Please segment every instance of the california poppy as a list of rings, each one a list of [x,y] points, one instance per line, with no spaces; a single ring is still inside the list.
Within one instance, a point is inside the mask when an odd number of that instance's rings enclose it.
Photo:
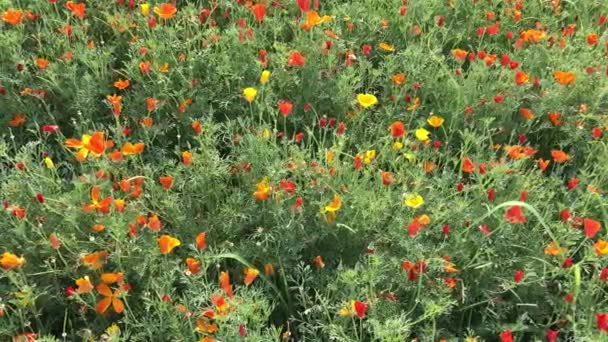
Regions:
[[[399,138],[405,135],[406,132],[404,123],[400,121],[395,121],[390,125],[389,129],[393,138]]]
[[[293,104],[288,100],[281,100],[280,102],[279,100],[278,107],[279,111],[283,116],[287,117],[291,112],[293,108]]]
[[[288,60],[288,66],[304,66],[305,64],[305,58],[300,52],[296,51],[294,51],[289,55]]]
[[[65,140],[64,145],[69,148],[74,148],[79,150],[76,154],[76,160],[83,162],[89,154],[95,157],[100,157],[104,153],[107,143],[104,139],[104,132],[95,132],[91,135],[83,134],[80,140],[72,138]]]
[[[106,259],[108,255],[108,252],[104,250],[96,252],[95,252],[81,256],[81,262],[85,265],[91,270],[96,270],[101,268],[105,262]]]
[[[247,267],[245,270],[245,275],[244,284],[247,286],[251,285],[258,276],[260,271],[254,268]]]
[[[264,201],[268,199],[270,195],[272,188],[270,185],[269,181],[270,180],[266,177],[259,181],[256,185],[256,189],[253,194],[254,198],[260,201]]]
[[[266,5],[262,4],[257,4],[250,7],[255,19],[260,23],[263,22],[264,19],[266,14]]]
[[[205,232],[201,232],[196,236],[195,241],[195,242],[197,249],[201,250],[205,249],[207,245],[206,242],[206,234]]]
[[[122,289],[117,289],[113,292],[108,285],[104,283],[100,283],[96,287],[97,292],[101,295],[105,297],[96,303],[96,311],[101,314],[105,313],[111,305],[115,312],[119,314],[124,311],[124,305],[123,301],[119,297]]]
[[[192,274],[196,274],[200,271],[201,263],[201,262],[194,258],[188,257],[190,258],[186,258],[185,262],[189,272]]]
[[[9,252],[4,252],[0,257],[0,265],[3,269],[8,270],[21,267],[26,262],[25,258],[21,257]]]
[[[376,97],[372,94],[361,93],[363,94],[357,94],[357,101],[361,107],[366,108],[370,107],[374,105],[378,102]]]
[[[517,85],[523,85],[528,83],[529,82],[529,78],[528,74],[522,71],[518,71],[515,76],[515,81]]]
[[[174,250],[173,249],[181,245],[181,241],[176,238],[172,237],[168,235],[163,235],[157,240],[160,251],[161,254],[165,255],[170,253]]]
[[[181,153],[182,161],[182,163],[186,166],[188,166],[192,164],[193,154],[189,151],[185,151]]]
[[[104,214],[108,214],[110,209],[110,205],[112,202],[112,197],[106,197],[102,199],[100,197],[101,190],[98,186],[93,186],[90,191],[91,202],[84,205],[82,210],[85,212],[89,212],[96,211]]]
[[[558,150],[553,150],[551,151],[551,155],[552,157],[554,162],[559,163],[563,163],[567,162],[570,158],[570,156],[566,153],[564,151]]]
[[[598,256],[603,256],[608,255],[608,241],[607,241],[600,239],[596,241],[593,246],[595,251]]]
[[[93,285],[90,280],[89,276],[84,276],[84,277],[76,279],[75,282],[77,286],[76,291],[79,294],[84,294],[89,293],[94,289]]]
[[[248,88],[243,89],[243,96],[246,100],[247,102],[252,103],[255,99],[257,95],[257,91],[256,89],[252,87],[248,87]]]
[[[594,237],[599,231],[601,228],[601,222],[592,219],[586,218],[583,221],[583,225],[586,237],[590,239]]]
[[[174,180],[172,176],[160,176],[159,179],[159,181],[163,187],[163,188],[168,189],[170,189],[173,183],[173,179]]]
[[[85,15],[86,4],[84,3],[75,3],[72,1],[68,1],[66,4],[66,8],[71,11],[74,15],[80,19],[83,19]]]
[[[130,81],[128,80],[124,80],[120,79],[113,83],[114,87],[115,87],[121,90],[123,90],[129,87],[130,85]]]
[[[123,155],[128,156],[126,155],[130,155],[141,154],[142,153],[145,147],[145,143],[134,143],[136,144],[129,143],[125,143],[122,147],[121,151]]]
[[[161,19],[167,20],[172,18],[177,12],[177,8],[171,3],[161,3],[160,6],[155,6],[154,9],[154,13],[158,15]]]
[[[3,12],[1,17],[2,21],[6,23],[14,26],[20,24],[22,21],[24,17],[24,12],[21,10],[7,9],[7,10]]]
[[[12,127],[18,127],[22,125],[27,119],[26,115],[22,114],[14,114],[12,118],[8,123],[9,126]]]
[[[523,223],[527,222],[527,219],[524,214],[522,210],[522,206],[514,205],[509,208],[504,215],[505,220],[510,223],[514,224],[515,223]]]
[[[567,85],[571,84],[576,81],[576,76],[574,72],[555,71],[553,74],[555,80],[561,85]]]

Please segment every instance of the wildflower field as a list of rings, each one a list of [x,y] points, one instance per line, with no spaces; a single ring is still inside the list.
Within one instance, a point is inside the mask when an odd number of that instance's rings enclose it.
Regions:
[[[599,0],[176,0],[0,0],[0,341],[468,341],[608,341],[608,2]]]

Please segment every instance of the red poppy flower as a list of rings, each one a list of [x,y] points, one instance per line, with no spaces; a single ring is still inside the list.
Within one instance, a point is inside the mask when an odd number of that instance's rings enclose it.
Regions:
[[[587,238],[591,239],[592,238],[598,233],[601,228],[601,223],[598,221],[591,219],[585,218],[583,221],[583,225],[585,233]]]
[[[288,65],[291,66],[304,66],[305,64],[305,58],[300,52],[296,51],[291,53],[288,59]]]

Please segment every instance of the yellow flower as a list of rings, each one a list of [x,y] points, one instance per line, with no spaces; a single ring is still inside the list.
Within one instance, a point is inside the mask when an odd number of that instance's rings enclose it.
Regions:
[[[403,148],[403,143],[397,141],[392,144],[392,148],[395,150],[399,150]]]
[[[243,95],[248,102],[250,103],[254,101],[257,95],[257,91],[256,89],[252,87],[248,87],[248,88],[243,89]]]
[[[141,3],[140,6],[141,14],[144,16],[148,16],[149,14],[150,9],[150,5],[147,3]]]
[[[47,168],[49,169],[53,169],[54,167],[54,163],[51,158],[47,157],[45,157],[44,160],[44,162]]]
[[[261,84],[265,84],[268,83],[270,75],[271,75],[270,71],[266,70],[263,70],[260,77],[260,82]]]
[[[329,150],[326,153],[326,160],[328,164],[331,164],[334,160],[334,155],[333,151]]]
[[[404,205],[405,205],[412,208],[418,208],[424,204],[424,200],[422,196],[418,194],[408,194],[405,196]]]
[[[443,118],[440,116],[433,115],[427,119],[428,124],[433,127],[436,128],[440,127],[442,126],[444,122],[444,118]]]
[[[411,162],[415,160],[416,158],[415,154],[411,153],[407,152],[409,153],[404,153],[404,158]]]
[[[261,131],[260,136],[263,140],[269,140],[272,136],[272,131],[270,129],[266,128],[265,128]]]
[[[423,128],[420,128],[415,131],[415,135],[417,139],[421,141],[425,141],[429,140],[429,138],[430,132]]]
[[[368,165],[375,159],[376,155],[376,151],[374,150],[367,150],[364,156],[364,163]]]
[[[395,48],[391,45],[384,42],[382,42],[377,46],[382,50],[388,52],[394,52],[395,50]]]
[[[377,102],[377,98],[372,94],[358,94],[357,96],[357,100],[359,104],[360,105],[364,108],[367,108],[372,106],[376,104]]]

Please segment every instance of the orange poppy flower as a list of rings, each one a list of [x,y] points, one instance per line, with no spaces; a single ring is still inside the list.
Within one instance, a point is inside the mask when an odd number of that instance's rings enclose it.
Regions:
[[[148,74],[150,70],[151,66],[151,63],[147,61],[145,61],[140,63],[139,64],[140,73],[141,72],[144,74]]]
[[[186,258],[185,262],[187,266],[188,270],[191,274],[196,274],[200,271],[201,263],[201,262],[194,258],[188,257],[190,258]]]
[[[23,15],[23,11],[19,10],[18,10],[9,9],[4,12],[3,13],[1,17],[2,21],[6,23],[14,26],[20,24],[22,21],[24,16]]]
[[[254,268],[247,267],[245,270],[245,275],[244,284],[247,286],[251,285],[259,275],[259,270],[258,270]]]
[[[71,11],[74,15],[80,19],[83,19],[85,15],[86,5],[85,3],[75,3],[69,0],[66,4],[66,8]]]
[[[162,227],[162,223],[156,214],[152,214],[147,221],[146,226],[151,230],[155,232],[156,232],[160,231]]]
[[[112,284],[117,283],[121,284],[122,283],[124,278],[124,274],[122,272],[119,272],[115,273],[103,273],[100,277],[101,281],[106,284]]]
[[[568,85],[576,81],[576,74],[572,72],[556,71],[553,74],[554,78],[559,84],[564,85]]]
[[[118,116],[121,114],[122,110],[122,96],[112,95],[108,95],[107,94],[106,99],[108,102],[112,107],[112,111],[114,116]]]
[[[317,269],[321,269],[325,267],[325,264],[322,256],[318,255],[313,259],[313,263],[314,265]]]
[[[607,241],[600,239],[598,241],[594,243],[594,249],[597,255],[599,256],[603,256],[608,255],[608,241]]]
[[[105,260],[108,256],[108,252],[104,250],[96,252],[93,252],[93,253],[81,256],[81,262],[85,265],[91,270],[96,270],[101,268],[105,262]]]
[[[84,276],[84,277],[76,279],[75,282],[77,286],[76,291],[78,294],[82,294],[89,293],[93,290],[94,287],[90,281],[89,276]]]
[[[50,64],[50,61],[44,58],[37,58],[35,61],[36,66],[41,70],[43,70],[47,69]]]
[[[116,199],[113,201],[114,205],[114,206],[117,212],[123,212],[126,204],[125,200],[121,199]]]
[[[26,115],[22,114],[15,114],[12,118],[8,123],[9,126],[12,127],[18,127],[22,125],[27,119]]]
[[[268,276],[271,276],[275,274],[275,272],[273,264],[269,263],[268,263],[264,265],[265,274]]]
[[[405,74],[401,73],[397,73],[397,74],[392,75],[391,80],[397,85],[401,85],[406,81],[407,77]]]
[[[535,116],[534,112],[531,110],[527,108],[520,108],[519,112],[520,114],[524,119],[529,120],[533,119]]]
[[[191,126],[194,131],[196,135],[200,135],[202,132],[202,125],[199,121],[195,121],[193,122],[192,122]]]
[[[463,61],[465,60],[468,54],[467,51],[460,49],[453,49],[451,52],[452,55],[456,60]]]
[[[107,284],[102,283],[95,286],[98,293],[105,297],[96,303],[96,311],[100,314],[104,313],[112,306],[115,312],[119,314],[124,311],[124,305],[123,301],[119,298],[121,291],[120,289],[117,289],[113,292]]]
[[[134,144],[130,143],[125,143],[122,147],[121,151],[123,155],[130,155],[141,154],[145,148],[145,144],[143,143],[138,143]]]
[[[219,328],[218,327],[216,323],[209,323],[208,318],[204,317],[196,320],[196,326],[197,326],[196,330],[201,333],[213,334],[217,332]],[[212,337],[210,341],[215,341]],[[203,342],[204,338],[200,341]]]
[[[65,140],[64,145],[69,148],[74,148],[79,150],[76,154],[76,160],[80,162],[84,161],[89,154],[95,157],[100,157],[104,153],[107,143],[104,139],[104,132],[95,132],[91,135],[83,134],[80,140],[72,138]]]
[[[163,188],[168,189],[170,189],[173,183],[174,178],[171,176],[160,176],[159,179],[159,181],[163,187]]]
[[[567,162],[570,158],[570,156],[568,154],[563,151],[559,150],[552,150],[551,153],[552,159],[553,157],[554,162],[559,163],[563,163]]]
[[[105,230],[105,226],[102,224],[95,224],[92,226],[92,230],[96,232],[100,232],[104,230]]]
[[[563,125],[563,121],[561,119],[561,114],[557,112],[551,112],[548,114],[548,118],[550,122],[551,122],[553,126],[558,126]]]
[[[558,247],[555,241],[553,241],[544,249],[544,253],[548,255],[557,256],[564,253],[566,249]]]
[[[14,268],[18,268],[22,266],[26,261],[23,257],[19,257],[16,255],[9,252],[5,252],[1,255],[0,260],[0,265],[3,269],[8,270]]]
[[[474,171],[475,167],[474,163],[473,162],[470,158],[466,157],[465,157],[462,162],[462,166],[461,168],[463,172],[467,173],[471,173]]]
[[[306,13],[306,20],[305,24],[301,27],[305,30],[307,30],[315,26],[319,25],[323,23],[329,22],[333,19],[330,16],[326,15],[320,16],[317,11],[312,10],[307,12]]]
[[[90,191],[91,202],[84,205],[82,210],[85,212],[89,212],[96,211],[104,214],[108,214],[110,210],[110,205],[112,202],[112,197],[106,197],[100,201],[100,193],[101,189],[97,186],[93,186]]]
[[[231,284],[230,283],[230,277],[228,272],[221,271],[219,278],[220,287],[229,298],[233,298],[233,289]]]
[[[204,232],[202,232],[198,234],[195,239],[195,242],[197,249],[202,250],[206,248],[206,233]]]
[[[168,235],[163,235],[157,240],[161,254],[165,255],[171,253],[173,249],[181,245],[181,241],[177,239]]]
[[[157,107],[158,102],[155,98],[151,97],[149,97],[146,99],[146,103],[147,111],[150,112],[154,111]]]
[[[155,6],[154,9],[154,13],[156,14],[162,19],[166,20],[170,19],[177,13],[177,9],[173,4],[169,3],[161,3],[160,6]]]
[[[254,193],[253,194],[254,198],[260,201],[264,201],[268,199],[270,195],[272,188],[267,177],[266,177],[256,184],[256,189]]]
[[[537,162],[538,167],[541,171],[545,171],[549,164],[550,164],[550,160],[538,159]]]
[[[144,117],[138,122],[144,127],[152,127],[154,124],[154,119],[151,117]]]
[[[192,153],[189,151],[185,151],[181,153],[183,165],[188,166],[192,164]]]
[[[546,33],[544,31],[533,29],[528,29],[530,30],[523,31],[520,35],[520,39],[527,43],[538,43],[546,37]]]
[[[121,90],[123,90],[129,87],[130,85],[130,81],[128,80],[124,80],[120,79],[113,83],[114,87],[115,87]]]
[[[111,160],[115,162],[121,161],[123,159],[123,155],[121,151],[117,149],[116,149],[106,155],[111,159],[109,160]]]
[[[515,76],[515,81],[517,85],[523,85],[528,83],[530,78],[528,74],[522,71],[518,71]]]

